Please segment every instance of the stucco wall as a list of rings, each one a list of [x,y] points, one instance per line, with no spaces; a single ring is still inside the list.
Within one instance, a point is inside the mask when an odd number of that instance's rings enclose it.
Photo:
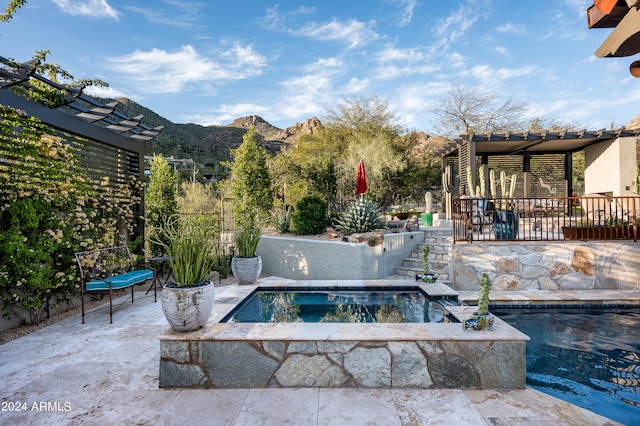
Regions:
[[[631,183],[635,181],[636,173],[636,149],[637,137],[617,138],[613,141],[605,141],[585,148],[585,193],[610,193],[614,196],[627,195],[633,193],[633,187]]]
[[[492,280],[492,288],[497,290],[562,289],[615,289],[636,290],[640,289],[640,243],[626,242],[597,242],[533,243],[506,243],[454,244],[450,260],[453,272],[452,287],[456,290],[477,290],[479,286],[479,278],[483,272],[487,272]]]
[[[411,256],[411,251],[416,249],[417,245],[424,241],[424,232],[409,232],[384,234],[384,241],[382,245],[372,247],[364,243],[354,243],[303,238],[272,236],[262,236],[256,253],[262,257],[264,274],[286,278],[303,280],[342,279],[371,279],[382,278],[393,274],[404,258]]]

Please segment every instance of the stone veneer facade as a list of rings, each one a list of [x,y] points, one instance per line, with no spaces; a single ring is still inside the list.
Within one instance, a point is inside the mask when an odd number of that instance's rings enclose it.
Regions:
[[[478,277],[484,272],[488,273],[492,281],[492,290],[580,290],[601,289],[640,290],[640,243],[591,241],[593,242],[543,242],[457,243],[452,245],[450,258],[451,280],[451,287],[456,290],[478,290]]]
[[[386,324],[300,323],[222,323],[218,322],[255,287],[247,286],[225,289],[217,298],[211,318],[203,330],[189,333],[175,333],[169,330],[160,337],[160,387],[256,388],[279,387],[429,388],[524,389],[526,367],[525,348],[528,337],[498,318],[492,331],[463,330],[460,323]],[[350,286],[385,285],[384,282],[350,281],[297,282],[273,278],[262,280],[260,285],[277,286]],[[458,319],[468,318],[476,308],[466,306],[446,307]],[[432,284],[428,287],[431,296],[438,292],[451,297],[452,291],[444,285]],[[407,281],[386,282],[388,286],[407,285]]]

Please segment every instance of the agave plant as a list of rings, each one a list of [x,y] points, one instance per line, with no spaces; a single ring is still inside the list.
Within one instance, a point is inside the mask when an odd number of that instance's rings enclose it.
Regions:
[[[359,198],[352,203],[348,205],[344,212],[335,220],[335,227],[347,235],[356,233],[369,232],[375,230],[384,228],[384,221],[382,218],[382,209],[374,203],[363,198]]]
[[[275,230],[281,234],[288,232],[290,229],[292,209],[285,205],[281,208],[277,208],[272,211],[271,223]]]

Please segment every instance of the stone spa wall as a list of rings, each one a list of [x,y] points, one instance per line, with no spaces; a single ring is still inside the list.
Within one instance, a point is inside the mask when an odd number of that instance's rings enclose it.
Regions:
[[[527,336],[496,317],[493,331],[463,330],[462,323],[249,323],[219,322],[253,290],[255,286],[230,286],[217,292],[212,315],[204,329],[188,333],[177,333],[168,329],[160,338],[159,385],[163,388],[185,387],[205,388],[331,387],[344,388],[426,388],[509,389],[523,389],[525,385]],[[270,287],[307,286],[363,287],[374,285],[373,281],[298,281],[268,278],[258,285]],[[472,306],[447,306],[447,310],[458,320],[469,318],[476,309]],[[432,297],[452,293],[448,287],[437,284],[423,286]],[[386,282],[389,287],[406,286],[407,280]]]
[[[228,323],[211,324],[206,331],[180,335],[170,332],[160,338],[160,387],[249,388],[288,387],[385,388],[421,388],[524,389],[526,367],[525,348],[528,337],[497,318],[493,331],[464,331],[460,323],[441,324],[375,324],[291,323],[276,324]],[[469,318],[475,307],[449,307],[457,317]]]
[[[492,280],[492,290],[580,290],[603,289],[636,290],[640,289],[640,243],[628,242],[594,242],[578,242],[554,243],[540,242],[460,243],[452,245],[450,263],[452,280],[451,287],[456,290],[478,290],[478,276],[486,271]]]

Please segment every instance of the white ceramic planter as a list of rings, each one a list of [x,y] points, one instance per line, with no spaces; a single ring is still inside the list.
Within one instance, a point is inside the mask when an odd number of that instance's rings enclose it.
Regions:
[[[208,285],[190,288],[177,288],[163,287],[161,298],[161,303],[164,314],[167,321],[173,330],[180,332],[186,332],[196,330],[204,326],[210,315],[214,305],[215,295],[214,283],[210,281]]]
[[[252,284],[256,283],[260,275],[262,268],[262,261],[261,256],[247,257],[234,256],[231,264],[232,272],[239,284]]]

